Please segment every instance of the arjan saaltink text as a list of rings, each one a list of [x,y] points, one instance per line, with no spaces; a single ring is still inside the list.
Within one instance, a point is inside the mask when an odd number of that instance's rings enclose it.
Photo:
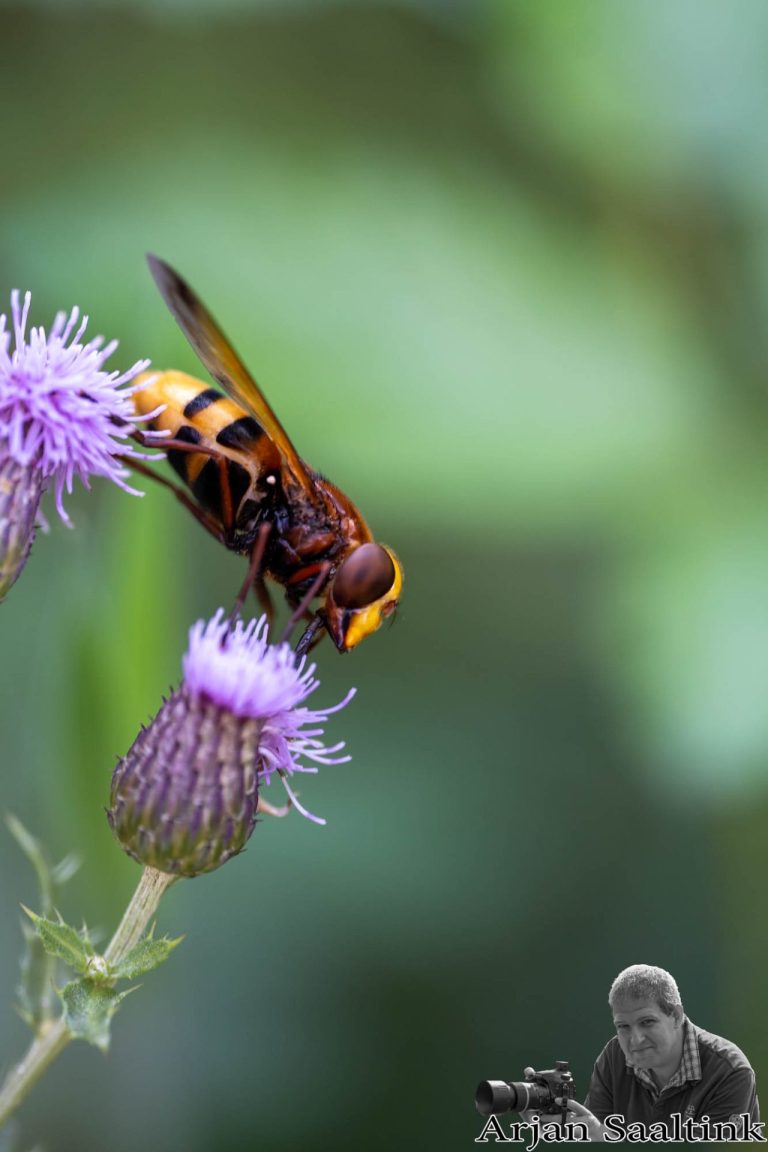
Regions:
[[[655,1123],[627,1122],[621,1114],[607,1116],[603,1121],[603,1142],[659,1143],[689,1142],[694,1143],[763,1140],[764,1123],[754,1123],[747,1112],[726,1121],[711,1121],[708,1116],[698,1120],[688,1117],[683,1119],[680,1113],[672,1113],[668,1123]],[[491,1115],[474,1143],[501,1142],[525,1143],[526,1152],[532,1152],[540,1143],[589,1142],[588,1125],[578,1122],[562,1124],[544,1120],[535,1113],[529,1122],[512,1122],[505,1131],[498,1116]]]

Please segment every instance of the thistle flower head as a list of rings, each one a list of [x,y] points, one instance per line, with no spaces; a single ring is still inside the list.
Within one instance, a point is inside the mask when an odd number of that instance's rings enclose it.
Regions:
[[[266,618],[231,627],[222,609],[207,623],[200,621],[191,629],[189,647],[183,659],[184,680],[114,769],[109,820],[124,849],[143,864],[178,875],[193,876],[214,869],[242,850],[254,829],[259,805],[259,789],[277,775],[288,793],[292,805],[316,824],[326,822],[302,808],[287,778],[298,772],[317,773],[319,765],[344,763],[343,742],[329,747],[322,741],[324,722],[352,699],[354,689],[335,707],[313,710],[303,704],[319,685],[314,666],[299,660],[287,644],[269,645]]]
[[[118,345],[115,340],[104,345],[102,336],[82,343],[88,320],[74,307],[68,316],[58,312],[48,335],[42,326],[26,331],[32,295],[27,291],[22,304],[17,290],[11,293],[11,328],[5,315],[0,315],[0,456],[8,457],[21,467],[35,467],[44,482],[53,482],[57,510],[64,521],[69,521],[63,506],[63,494],[72,490],[75,475],[88,487],[90,475],[103,475],[130,492],[125,480],[129,472],[116,457],[140,456],[126,440],[138,420],[131,400],[132,389],[122,387],[149,364],[143,360],[124,373],[107,372],[103,367]]]

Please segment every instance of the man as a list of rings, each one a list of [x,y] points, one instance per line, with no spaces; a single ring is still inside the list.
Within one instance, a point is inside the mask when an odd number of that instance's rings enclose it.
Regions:
[[[622,1115],[626,1124],[642,1125],[652,1138],[665,1130],[669,1139],[685,1139],[686,1124],[699,1139],[713,1139],[712,1124],[731,1123],[735,1139],[762,1139],[754,1073],[746,1057],[735,1044],[697,1027],[685,1015],[675,978],[659,967],[635,964],[618,974],[608,994],[617,1035],[606,1045],[595,1064],[585,1105],[568,1102],[574,1121],[586,1122],[591,1140],[621,1140],[619,1124],[606,1118]],[[710,1137],[700,1126],[708,1118]]]

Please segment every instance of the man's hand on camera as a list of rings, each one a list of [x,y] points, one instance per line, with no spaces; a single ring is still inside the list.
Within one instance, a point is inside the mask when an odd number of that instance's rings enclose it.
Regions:
[[[537,1117],[540,1124],[552,1124],[563,1125],[562,1112],[552,1113],[544,1113],[537,1109],[529,1109],[519,1113],[523,1122],[530,1125],[533,1121],[533,1117]]]
[[[582,1104],[570,1099],[567,1102],[567,1123],[581,1123],[586,1125],[589,1140],[593,1142],[603,1142],[603,1126],[596,1116]],[[562,1112],[542,1114],[538,1109],[530,1109],[519,1113],[522,1119],[526,1124],[531,1124],[533,1116],[539,1115],[539,1123],[546,1123],[563,1124]],[[561,1100],[557,1099],[555,1103],[562,1104]]]
[[[596,1116],[585,1106],[574,1100],[568,1099],[567,1106],[569,1123],[584,1123],[587,1127],[589,1140],[595,1142],[603,1142],[603,1126]]]

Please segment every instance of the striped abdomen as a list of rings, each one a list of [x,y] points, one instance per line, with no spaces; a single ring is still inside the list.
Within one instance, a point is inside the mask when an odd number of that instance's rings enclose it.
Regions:
[[[147,386],[133,396],[138,413],[145,414],[164,404],[166,409],[147,424],[149,430],[168,432],[173,439],[205,448],[207,452],[187,452],[181,449],[168,449],[168,461],[191,491],[198,503],[215,517],[225,532],[246,533],[251,530],[265,502],[273,502],[280,484],[281,461],[277,449],[256,420],[221,392],[186,374],[173,370],[159,373],[144,373],[136,383],[148,381]],[[228,523],[228,503],[222,480],[221,459],[226,461],[226,474],[231,498],[232,520]]]

